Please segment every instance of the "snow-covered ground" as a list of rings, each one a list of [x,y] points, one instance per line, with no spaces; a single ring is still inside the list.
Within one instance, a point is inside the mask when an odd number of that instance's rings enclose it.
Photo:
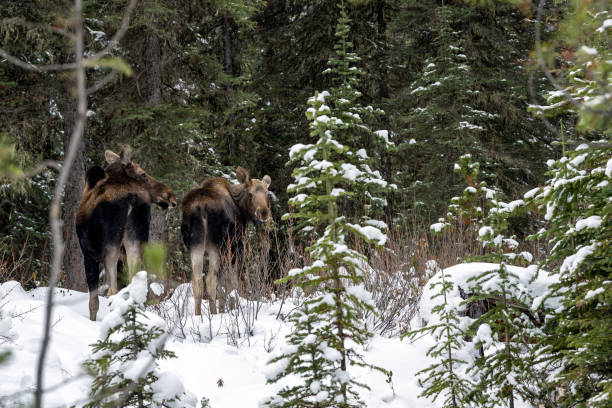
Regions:
[[[161,370],[172,372],[182,380],[186,389],[196,394],[198,398],[208,397],[212,408],[257,407],[261,400],[275,394],[280,385],[266,383],[266,373],[271,368],[266,364],[285,345],[285,335],[291,331],[290,324],[277,317],[281,301],[263,304],[252,328],[252,336],[238,338],[231,334],[232,316],[225,314],[215,315],[211,321],[206,317],[201,321],[193,316],[189,285],[182,285],[186,300],[183,332],[185,338],[174,336],[167,342],[167,348],[175,352],[178,358],[159,362]],[[53,390],[46,393],[45,407],[63,407],[81,403],[88,394],[90,381],[81,368],[82,363],[91,353],[90,345],[99,339],[102,319],[108,314],[108,299],[100,297],[100,311],[96,323],[88,320],[88,294],[57,288],[51,341],[45,372],[45,386]],[[348,370],[371,387],[371,391],[363,391],[362,397],[368,407],[403,408],[437,407],[441,401],[434,403],[417,397],[422,390],[414,373],[430,365],[426,352],[434,340],[427,336],[413,343],[405,340],[375,336],[364,352],[366,361],[393,371],[393,390],[379,372],[362,369]],[[16,282],[0,283],[0,305],[5,316],[11,315],[13,339],[0,346],[0,351],[7,348],[12,350],[12,359],[0,368],[0,405],[14,406],[1,398],[20,392],[23,398],[27,398],[35,383],[35,373],[41,337],[46,288],[40,288],[27,292]],[[464,276],[466,272],[497,268],[496,264],[463,264],[447,269],[447,273]],[[296,306],[292,301],[285,301],[280,314],[285,316]],[[416,316],[415,325],[419,327],[428,311]],[[177,308],[167,303],[159,305],[177,313]],[[425,309],[431,308],[431,302],[424,298],[421,305]],[[213,338],[208,338],[212,330]]]

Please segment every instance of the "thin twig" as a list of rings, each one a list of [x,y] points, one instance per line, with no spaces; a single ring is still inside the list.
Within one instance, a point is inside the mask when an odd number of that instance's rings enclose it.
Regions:
[[[128,29],[130,17],[135,7],[137,0],[130,0],[125,12],[122,23],[119,29],[113,36],[106,47],[89,57],[82,60],[82,65],[88,67],[95,66],[98,61],[109,54],[119,43],[120,39],[124,36]],[[0,49],[0,57],[4,58],[9,62],[21,68],[32,71],[39,72],[61,71],[78,70],[79,68],[77,63],[38,65],[23,61],[16,57],[11,55],[1,47]]]
[[[11,18],[5,18],[0,21],[1,24],[9,24],[22,26],[28,28],[40,29],[52,32],[66,37],[70,40],[74,38],[72,34],[65,30],[51,25],[29,22],[17,17],[13,17]]]
[[[113,69],[112,71],[99,81],[92,86],[87,89],[87,95],[90,95],[100,90],[114,78],[118,72],[118,71]]]
[[[612,112],[591,109],[585,104],[580,102],[580,100],[571,96],[556,80],[552,75],[545,62],[543,56],[541,44],[541,21],[543,10],[544,0],[540,0],[538,6],[536,20],[536,27],[535,38],[536,52],[538,64],[542,69],[549,82],[561,93],[566,100],[576,107],[576,109],[607,117],[612,117]]]
[[[45,160],[32,169],[25,172],[20,177],[30,178],[50,168],[54,169],[61,172],[61,168],[60,164],[56,161],[50,160]]]
[[[83,136],[86,119],[87,105],[87,98],[85,80],[85,69],[83,56],[84,46],[82,0],[75,0],[74,19],[75,50],[77,93],[77,115],[67,154],[56,185],[52,202],[49,211],[50,224],[52,236],[53,250],[50,273],[48,293],[45,314],[44,331],[38,363],[35,397],[35,408],[42,408],[44,366],[50,338],[51,320],[53,305],[54,290],[58,277],[63,257],[64,245],[62,238],[61,205],[61,197]]]

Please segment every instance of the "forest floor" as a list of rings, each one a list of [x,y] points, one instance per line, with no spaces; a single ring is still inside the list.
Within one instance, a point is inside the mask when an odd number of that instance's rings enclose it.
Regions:
[[[246,326],[235,313],[225,313],[201,319],[193,317],[189,284],[178,287],[175,293],[179,294],[181,288],[185,290],[185,301],[177,307],[168,300],[155,307],[158,313],[166,306],[170,313],[162,313],[168,320],[173,312],[181,312],[183,324],[171,328],[173,334],[166,343],[167,348],[176,353],[177,358],[160,361],[160,371],[170,371],[181,379],[186,389],[197,395],[198,399],[209,398],[211,408],[257,407],[262,400],[276,394],[281,384],[266,384],[266,373],[273,369],[267,362],[281,351],[286,342],[285,337],[291,330],[291,324],[277,317],[282,301],[262,303],[257,318],[250,326],[251,336],[238,335],[238,326],[242,332]],[[53,316],[52,337],[46,364],[45,385],[54,389],[46,394],[44,407],[65,407],[83,404],[88,394],[91,380],[82,370],[82,362],[91,355],[91,344],[99,339],[102,320],[108,312],[108,298],[101,297],[97,321],[93,322],[88,319],[88,294],[57,288]],[[418,397],[422,390],[415,373],[432,363],[425,353],[435,340],[430,336],[425,336],[412,343],[408,339],[390,338],[375,336],[362,352],[366,361],[392,371],[393,390],[382,374],[373,370],[352,367],[348,370],[360,381],[368,385],[372,390],[363,390],[361,395],[367,407],[404,408],[424,408],[442,406],[442,398],[434,403]],[[35,383],[35,374],[41,339],[44,305],[47,289],[43,287],[26,292],[17,282],[0,283],[0,297],[4,311],[12,317],[12,330],[17,336],[7,344],[13,355],[11,360],[0,368],[0,407],[2,397],[21,392],[19,400],[27,403]],[[282,304],[281,317],[296,307],[297,301],[289,299]],[[476,269],[498,267],[493,264],[475,264]],[[462,271],[469,267],[467,263],[453,267]],[[427,299],[421,303],[428,308]]]

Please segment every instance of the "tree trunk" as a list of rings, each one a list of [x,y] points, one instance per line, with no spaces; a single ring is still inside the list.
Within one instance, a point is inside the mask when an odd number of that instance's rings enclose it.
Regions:
[[[148,30],[146,33],[146,40],[143,59],[145,74],[145,85],[143,91],[148,104],[153,107],[158,107],[161,103],[161,90],[162,84],[161,59],[161,46],[160,39],[154,31]],[[157,207],[153,206],[151,213],[151,220],[149,232],[149,241],[154,242],[165,240],[166,223],[165,212]]]
[[[231,28],[231,20],[227,17],[223,17],[223,32],[224,54],[224,72],[228,75],[233,76],[233,62],[232,51]]]
[[[70,173],[67,180],[64,192],[63,231],[65,246],[63,261],[64,283],[67,288],[80,291],[87,292],[85,277],[84,261],[76,232],[76,213],[82,194],[85,182],[84,151],[84,142],[82,139]],[[64,150],[66,155],[77,114],[76,100],[72,96],[74,83],[70,79],[67,84],[67,97],[64,103],[60,103],[64,120],[64,134],[63,138]]]
[[[223,66],[224,73],[230,76],[234,76],[232,46],[232,22],[230,18],[224,15],[222,29],[223,45]],[[231,162],[236,153],[236,140],[232,132],[226,130],[226,141],[228,152],[228,157]],[[229,85],[225,87],[225,91],[228,95],[228,101],[229,99],[229,95],[232,90]],[[233,118],[230,116],[226,122],[231,122]]]
[[[386,39],[387,22],[386,24],[384,9],[385,0],[378,0],[376,4],[377,26],[377,32],[384,46],[384,52],[383,54],[386,60],[389,48]],[[382,76],[380,81],[378,90],[379,98],[384,100],[389,98],[389,89],[387,85],[388,79],[388,73],[387,64],[386,61],[382,65]],[[387,149],[383,154],[383,169],[385,180],[391,184],[393,181],[392,162],[391,154]],[[393,219],[394,210],[393,203],[393,191],[390,191],[386,196],[387,205],[385,207],[385,220],[388,225],[393,225]],[[387,130],[391,127],[387,116],[382,120]]]
[[[146,40],[143,59],[145,74],[145,85],[143,91],[149,105],[155,107],[161,105],[161,88],[162,84],[161,61],[161,47],[160,40],[156,33],[149,29],[146,33]]]

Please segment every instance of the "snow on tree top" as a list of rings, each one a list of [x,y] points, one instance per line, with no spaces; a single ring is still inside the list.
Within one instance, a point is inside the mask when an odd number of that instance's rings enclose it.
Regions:
[[[576,222],[576,226],[575,227],[576,231],[580,231],[586,228],[599,228],[601,224],[602,220],[600,216],[594,215],[584,219],[580,220]]]

